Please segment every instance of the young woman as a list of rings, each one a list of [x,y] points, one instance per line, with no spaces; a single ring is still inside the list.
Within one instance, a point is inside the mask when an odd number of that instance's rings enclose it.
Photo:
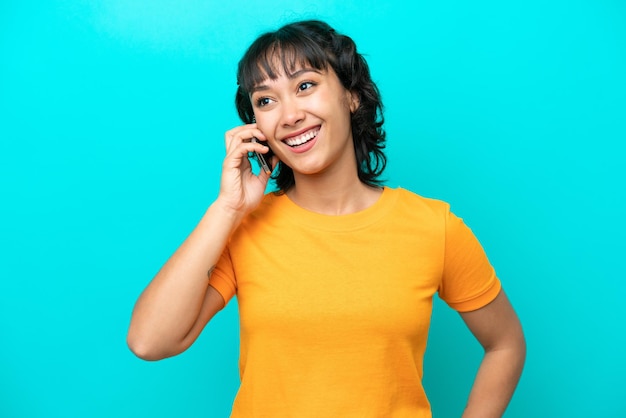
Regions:
[[[189,347],[209,320],[236,294],[240,310],[241,338],[240,363],[241,385],[233,406],[232,417],[431,417],[430,407],[422,386],[422,364],[435,292],[459,313],[485,350],[463,417],[500,417],[504,412],[522,371],[526,347],[520,323],[478,241],[461,220],[449,212],[449,205],[399,189],[383,187],[378,179],[385,166],[382,104],[366,63],[349,37],[341,35],[321,21],[302,21],[261,36],[250,47],[239,64],[236,103],[243,124],[225,134],[226,149],[219,195],[195,229],[143,292],[133,312],[128,337],[129,346],[140,358],[155,360],[175,355]],[[264,171],[254,175],[247,155],[253,152],[266,154],[272,149],[271,162],[278,192],[264,194],[270,175]]]

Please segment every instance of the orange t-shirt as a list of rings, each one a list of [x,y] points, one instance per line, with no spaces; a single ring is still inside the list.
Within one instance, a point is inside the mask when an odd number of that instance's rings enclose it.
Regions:
[[[209,282],[228,301],[237,294],[240,317],[240,387],[233,406],[232,417],[315,417],[431,417],[430,406],[422,387],[423,360],[432,308],[432,297],[436,293],[457,311],[470,311],[483,307],[494,299],[500,291],[500,283],[481,246],[468,227],[450,212],[447,203],[421,197],[406,190],[385,188],[378,202],[365,210],[349,215],[331,216],[314,213],[298,207],[285,195],[267,195],[257,210],[250,214],[234,233]]]

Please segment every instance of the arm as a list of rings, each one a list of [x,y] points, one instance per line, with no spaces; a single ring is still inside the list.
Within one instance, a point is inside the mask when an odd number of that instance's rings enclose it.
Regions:
[[[525,359],[526,347],[524,336],[519,320],[504,292],[503,290],[489,305],[475,311],[460,314],[470,330],[484,348],[485,353],[471,390],[466,408],[463,414],[463,418],[471,418],[476,417],[485,418],[502,416],[512,396],[521,375]]]
[[[223,166],[219,197],[209,208],[195,229],[162,268],[142,293],[134,308],[128,333],[127,342],[130,348],[138,357],[148,360],[156,360],[175,355],[187,349],[198,336],[206,324],[224,305],[223,297],[208,283],[210,272],[217,262],[231,235],[245,215],[257,207],[263,196],[269,175],[263,171],[257,176],[253,174],[247,156],[249,151],[266,152],[263,144],[249,142],[253,136],[264,139],[263,135],[253,124],[239,127],[226,133],[227,154]]]

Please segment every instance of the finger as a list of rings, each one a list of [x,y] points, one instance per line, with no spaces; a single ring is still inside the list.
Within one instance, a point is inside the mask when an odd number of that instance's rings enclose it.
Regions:
[[[233,150],[237,148],[242,144],[252,144],[261,145],[265,150],[266,144],[266,139],[263,137],[261,137],[262,133],[256,129],[254,130],[249,130],[245,131],[235,134],[228,138],[228,143],[226,148],[227,154]],[[247,148],[251,150],[252,149],[259,150],[261,148],[255,147],[253,148]]]
[[[226,165],[233,167],[241,164],[243,160],[248,161],[248,154],[256,152],[263,154],[267,153],[269,149],[267,146],[262,143],[256,142],[250,142],[244,141],[237,144],[238,145],[231,144],[230,148],[227,152],[225,161]]]
[[[248,142],[254,137],[266,142],[266,136],[258,129],[256,124],[249,124],[236,127],[230,130],[225,133],[225,143],[227,150],[233,143],[244,142]]]

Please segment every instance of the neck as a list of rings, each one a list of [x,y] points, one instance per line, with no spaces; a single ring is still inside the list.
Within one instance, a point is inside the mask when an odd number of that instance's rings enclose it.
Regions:
[[[368,208],[376,202],[382,193],[382,189],[369,186],[361,182],[355,172],[354,178],[345,178],[340,182],[328,175],[326,179],[316,178],[318,176],[296,176],[295,186],[286,193],[294,203],[303,208],[317,213],[329,215],[342,215],[354,213]]]

